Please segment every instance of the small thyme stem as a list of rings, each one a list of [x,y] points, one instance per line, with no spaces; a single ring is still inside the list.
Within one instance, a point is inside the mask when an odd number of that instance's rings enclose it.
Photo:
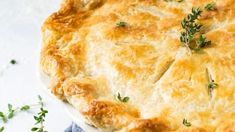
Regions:
[[[44,104],[42,100],[41,96],[39,96],[40,98],[38,103],[37,104],[25,105],[24,105],[20,107],[15,107],[15,108],[10,104],[8,104],[8,112],[6,114],[0,111],[0,120],[2,120],[4,125],[6,122],[7,124],[8,120],[12,119],[15,115],[17,113],[23,111],[27,111],[34,107],[36,107],[40,106],[41,113],[40,111],[38,114],[40,113],[43,116],[39,123],[40,123],[40,128],[38,128],[37,132],[46,132],[42,130],[44,129],[44,128],[43,121],[44,123],[44,118],[47,112],[48,114],[48,111],[43,109],[44,105]],[[3,132],[4,130],[4,126],[0,127],[0,132]]]

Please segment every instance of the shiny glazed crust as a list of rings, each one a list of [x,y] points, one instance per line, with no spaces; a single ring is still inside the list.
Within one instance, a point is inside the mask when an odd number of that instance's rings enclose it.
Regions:
[[[191,12],[191,7],[202,7],[213,1],[209,0],[185,0],[181,2],[174,1],[154,0],[65,0],[62,5],[60,10],[49,17],[45,22],[42,28],[43,36],[43,44],[41,54],[41,66],[43,71],[50,76],[51,82],[50,91],[59,98],[70,103],[83,115],[87,122],[103,131],[140,132],[183,131],[201,132],[205,131],[212,132],[231,132],[235,131],[235,4],[234,0],[216,0],[216,10],[210,11],[203,11],[200,20],[207,39],[212,41],[212,46],[203,49],[200,53],[194,53],[189,55],[187,50],[180,42],[181,22],[186,15]],[[209,82],[209,76],[219,85],[209,95],[207,86]],[[116,100],[114,97],[119,93],[123,97],[127,96],[131,99],[125,103]],[[182,124],[183,119],[187,119],[191,124],[190,128]],[[122,21],[126,22],[127,26],[117,26],[116,23]]]

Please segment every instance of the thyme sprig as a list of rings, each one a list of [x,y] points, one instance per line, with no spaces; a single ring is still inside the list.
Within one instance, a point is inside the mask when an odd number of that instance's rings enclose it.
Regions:
[[[12,104],[8,104],[8,111],[5,115],[3,111],[2,113],[0,110],[0,119],[5,123],[7,123],[8,120],[13,118],[14,117],[16,112],[24,111],[28,111],[30,108],[30,106],[29,105],[25,105],[20,107],[17,107],[14,109]]]
[[[202,25],[198,23],[198,19],[202,12],[203,11],[199,8],[192,8],[192,13],[191,13],[185,17],[181,23],[181,25],[184,30],[185,31],[181,32],[180,40],[188,50],[191,54],[192,51],[190,50],[194,50],[196,51],[200,50],[200,49],[205,47],[211,45],[211,41],[208,41],[205,36],[205,35],[200,33],[200,31],[202,27]],[[196,39],[195,37],[197,32],[200,36]],[[196,45],[189,45],[193,42],[196,42]]]
[[[31,131],[36,132],[48,132],[44,130],[44,123],[46,115],[48,112],[44,107],[44,104],[40,95],[39,94],[38,98],[40,106],[40,112],[36,115],[38,116],[34,116],[34,120],[36,121],[35,125],[37,125],[31,129]]]
[[[38,96],[39,100],[38,104],[26,105],[24,105],[20,107],[13,107],[13,105],[12,104],[8,104],[8,111],[5,113],[1,111],[0,112],[0,121],[3,121],[4,124],[8,122],[8,121],[14,117],[15,117],[16,113],[21,112],[26,112],[30,110],[31,108],[39,105],[41,106],[40,108],[41,111],[43,111],[42,115],[44,116],[43,119],[44,120],[45,115],[47,112],[42,106],[43,106],[43,102],[41,96]],[[1,126],[0,128],[0,132],[3,132],[5,128],[3,127],[5,126]],[[44,131],[36,131],[39,132],[46,132]]]
[[[195,34],[200,31],[200,30],[202,26],[202,25],[197,23],[198,18],[201,14],[203,12],[199,9],[201,8],[192,8],[192,13],[191,13],[185,17],[181,23],[181,25],[184,30],[181,34],[180,40],[189,51],[191,52],[191,49],[189,45],[192,41]]]
[[[3,122],[3,123],[7,123],[8,121],[8,120],[12,119],[15,115],[16,112],[24,111],[28,111],[30,108],[30,106],[28,105],[24,105],[20,107],[13,108],[13,105],[12,104],[8,104],[8,112],[5,114],[4,112],[0,111],[0,120],[4,121]],[[0,132],[3,132],[5,128],[4,127],[3,125],[1,128],[0,126]]]

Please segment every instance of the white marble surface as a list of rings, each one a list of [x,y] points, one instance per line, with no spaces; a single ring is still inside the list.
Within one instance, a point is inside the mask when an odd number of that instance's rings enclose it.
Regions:
[[[42,91],[41,88],[43,87],[37,74],[38,70],[38,61],[39,51],[41,39],[40,28],[45,18],[53,12],[57,10],[62,0],[0,0],[0,111],[5,111],[8,103],[12,103],[15,107],[24,104],[31,104],[37,102],[37,95],[40,94],[46,102],[46,107],[49,111],[49,112],[46,118],[45,127],[47,131],[52,132],[61,132],[71,123],[71,119],[67,115],[65,111],[59,102]],[[5,126],[5,132],[29,132],[31,128],[34,124],[33,114],[37,112],[37,108],[32,110],[32,113],[18,113],[15,118],[9,121]],[[12,59],[14,59],[19,63],[15,65],[12,65],[8,62]],[[4,123],[0,121],[0,127]]]

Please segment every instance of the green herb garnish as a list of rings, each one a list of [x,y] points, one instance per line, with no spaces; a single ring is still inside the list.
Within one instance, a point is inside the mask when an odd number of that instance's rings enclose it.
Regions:
[[[214,89],[219,85],[215,83],[213,79],[208,85],[208,88],[210,89]]]
[[[216,9],[215,7],[215,3],[213,2],[208,4],[203,8],[208,11],[212,11]]]
[[[18,108],[18,107],[14,109],[12,104],[8,104],[8,112],[9,113],[5,114],[4,113],[0,111],[0,120],[1,120],[5,123],[7,123],[8,120],[13,118],[14,117],[16,112],[22,111],[26,111],[30,109],[31,108],[27,105],[23,106],[20,108]],[[1,127],[0,130],[0,132],[3,132],[4,128],[5,127]]]
[[[184,30],[185,31],[181,32],[180,40],[189,51],[191,52],[191,50],[200,50],[200,49],[205,47],[211,44],[211,41],[206,40],[206,37],[202,34],[200,32],[202,25],[197,22],[200,15],[201,15],[202,11],[201,12],[200,8],[192,8],[192,13],[191,13],[185,17],[181,23],[182,27]],[[194,38],[196,33],[200,33],[200,37],[199,38],[195,40],[195,38]],[[196,41],[196,46],[190,45],[190,44],[195,41]]]
[[[7,122],[7,118],[5,114],[2,112],[0,112],[0,118],[4,123]]]
[[[200,30],[202,26],[203,25],[198,24],[197,21],[196,21],[201,14],[203,12],[199,9],[201,8],[192,8],[192,13],[190,13],[186,18],[185,17],[181,23],[182,27],[184,30],[181,34],[180,40],[189,51],[191,52],[191,49],[189,44],[191,43],[195,34],[200,31]]]
[[[4,127],[0,127],[0,132],[3,132],[4,131]]]
[[[204,35],[200,35],[199,39],[196,41],[196,45],[197,45],[196,49],[200,49],[205,47],[211,45],[211,41],[206,40],[206,37]]]
[[[187,126],[185,127],[190,127],[191,125],[192,124],[185,119],[183,119],[183,125]]]
[[[27,105],[23,106],[20,108],[16,108],[14,109],[12,105],[13,104],[8,104],[8,112],[9,113],[5,114],[4,113],[0,111],[0,119],[5,123],[10,119],[14,117],[15,113],[19,111],[27,111],[31,108]]]
[[[16,60],[13,59],[9,62],[14,65],[15,64],[17,63]]]
[[[16,107],[14,108],[12,104],[8,104],[8,111],[5,115],[3,111],[2,113],[0,110],[0,120],[1,120],[5,123],[7,123],[8,120],[13,118],[17,112],[23,111],[27,111],[30,110],[31,107],[40,105],[41,106],[40,108],[41,112],[38,113],[39,115],[38,121],[42,124],[41,127],[37,128],[37,132],[46,132],[44,131],[43,131],[43,127],[44,127],[42,122],[44,121],[44,118],[47,112],[48,114],[48,111],[43,108],[43,102],[41,96],[38,96],[39,101],[38,104],[28,105],[24,105],[20,107]],[[0,132],[3,132],[4,131],[4,127],[0,127]],[[41,121],[40,119],[41,117]]]
[[[23,111],[27,111],[31,108],[30,107],[29,105],[25,105],[21,107],[20,110]]]
[[[36,132],[46,132],[44,129],[44,123],[46,115],[48,112],[44,107],[44,104],[40,95],[38,96],[40,107],[40,112],[36,115],[38,116],[34,116],[34,120],[36,121],[35,125],[39,125],[34,127],[31,129],[31,131]]]
[[[120,21],[121,22],[117,22],[116,25],[119,27],[124,27],[128,24],[126,22]]]
[[[116,97],[118,101],[123,102],[128,102],[129,101],[129,97],[126,97],[122,98],[119,92],[117,96],[118,97]]]
[[[215,80],[211,80],[211,82],[209,82],[208,87],[208,91],[210,96],[212,96],[212,91],[219,85],[213,81]]]
[[[13,118],[15,110],[14,110],[12,105],[10,104],[8,104],[8,119],[9,119]]]

